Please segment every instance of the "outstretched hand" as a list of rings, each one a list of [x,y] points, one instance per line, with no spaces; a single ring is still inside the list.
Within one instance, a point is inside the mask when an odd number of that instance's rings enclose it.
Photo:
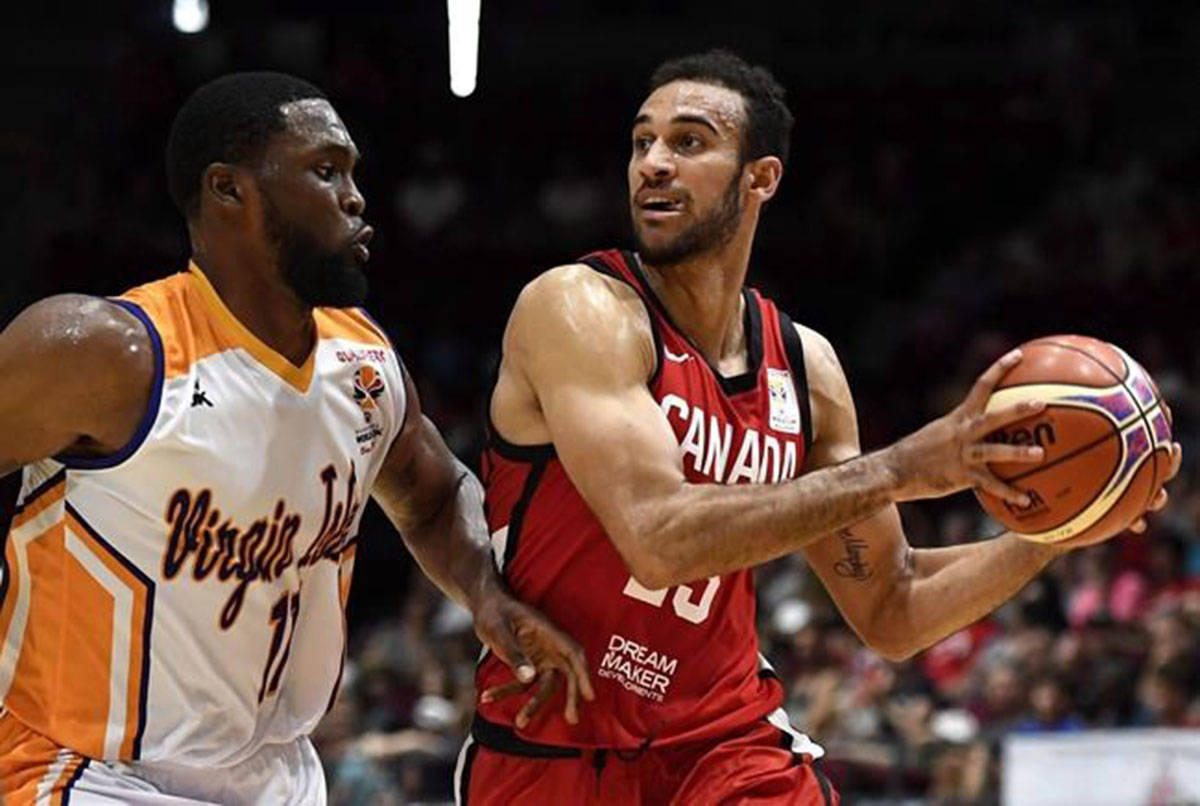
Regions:
[[[589,701],[595,697],[587,668],[586,658],[580,646],[536,610],[502,592],[497,592],[476,607],[475,630],[480,640],[515,672],[516,680],[483,691],[480,698],[483,703],[492,702],[527,691],[536,684],[536,690],[517,714],[516,726],[523,729],[548,700],[566,683],[565,719],[571,724],[578,724],[578,701],[580,696]]]
[[[897,478],[898,488],[897,501],[942,497],[970,487],[976,487],[1018,506],[1027,506],[1029,502],[1025,492],[1002,481],[988,467],[988,463],[1036,463],[1044,458],[1041,446],[1019,446],[984,441],[986,436],[1008,425],[1036,414],[1046,408],[1043,401],[1025,400],[991,412],[986,411],[988,400],[1005,374],[1021,361],[1021,350],[1012,350],[995,362],[977,379],[963,402],[950,412],[888,448],[890,463]]]

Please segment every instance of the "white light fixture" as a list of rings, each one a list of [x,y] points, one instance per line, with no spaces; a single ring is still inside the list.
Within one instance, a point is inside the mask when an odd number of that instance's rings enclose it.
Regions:
[[[478,56],[479,24],[481,0],[447,0],[447,7],[449,23],[449,57],[451,90],[454,95],[465,98],[473,93],[476,87]]]
[[[176,30],[182,33],[191,34],[201,32],[207,27],[209,19],[209,6],[207,0],[173,0],[172,20]]]

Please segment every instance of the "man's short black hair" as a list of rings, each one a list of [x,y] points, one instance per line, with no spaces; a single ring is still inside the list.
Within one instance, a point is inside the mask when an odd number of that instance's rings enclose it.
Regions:
[[[280,108],[291,101],[326,97],[324,93],[311,83],[287,74],[263,71],[228,74],[203,85],[190,96],[177,113],[170,130],[166,151],[166,162],[169,191],[177,207],[187,218],[195,214],[203,173],[211,163],[251,164],[260,159],[271,136],[285,130],[286,123]]]
[[[741,145],[741,159],[747,161],[766,156],[777,156],[786,166],[789,150],[789,141],[794,119],[784,100],[785,89],[765,67],[749,64],[734,53],[723,49],[715,49],[704,53],[693,54],[670,60],[660,65],[653,73],[650,80],[651,92],[673,81],[688,80],[718,85],[737,92],[743,97],[747,114],[747,121]]]

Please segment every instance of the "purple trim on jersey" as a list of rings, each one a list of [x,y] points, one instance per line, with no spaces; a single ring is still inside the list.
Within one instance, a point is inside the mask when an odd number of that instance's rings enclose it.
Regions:
[[[133,455],[145,440],[159,412],[164,381],[164,354],[162,342],[159,332],[143,309],[134,303],[126,300],[110,299],[109,301],[121,307],[141,321],[150,336],[154,363],[154,382],[147,408],[133,437],[118,451],[109,455],[97,457],[73,457],[62,453],[53,458],[69,469],[82,470],[96,470],[112,468],[122,463]]]
[[[21,513],[48,491],[65,479],[65,470],[60,470],[54,474],[28,493],[20,502],[16,507],[14,511],[14,516]]]
[[[61,801],[62,806],[67,806],[70,802],[72,790],[84,772],[91,762],[91,758],[83,758],[81,762],[71,777],[67,782],[62,792]]]

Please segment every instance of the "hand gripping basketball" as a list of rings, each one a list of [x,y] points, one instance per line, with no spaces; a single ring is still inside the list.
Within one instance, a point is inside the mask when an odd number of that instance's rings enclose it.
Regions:
[[[986,436],[1008,425],[1036,414],[1044,408],[1044,401],[1024,400],[991,412],[986,411],[988,400],[1003,376],[1021,361],[1021,351],[1013,350],[994,362],[975,382],[963,402],[950,412],[896,443],[887,450],[890,465],[897,480],[896,501],[942,497],[974,486],[1021,507],[1029,503],[1026,493],[1002,481],[988,467],[989,463],[1036,463],[1043,459],[1043,448],[1035,445],[1014,445],[984,441]]]

